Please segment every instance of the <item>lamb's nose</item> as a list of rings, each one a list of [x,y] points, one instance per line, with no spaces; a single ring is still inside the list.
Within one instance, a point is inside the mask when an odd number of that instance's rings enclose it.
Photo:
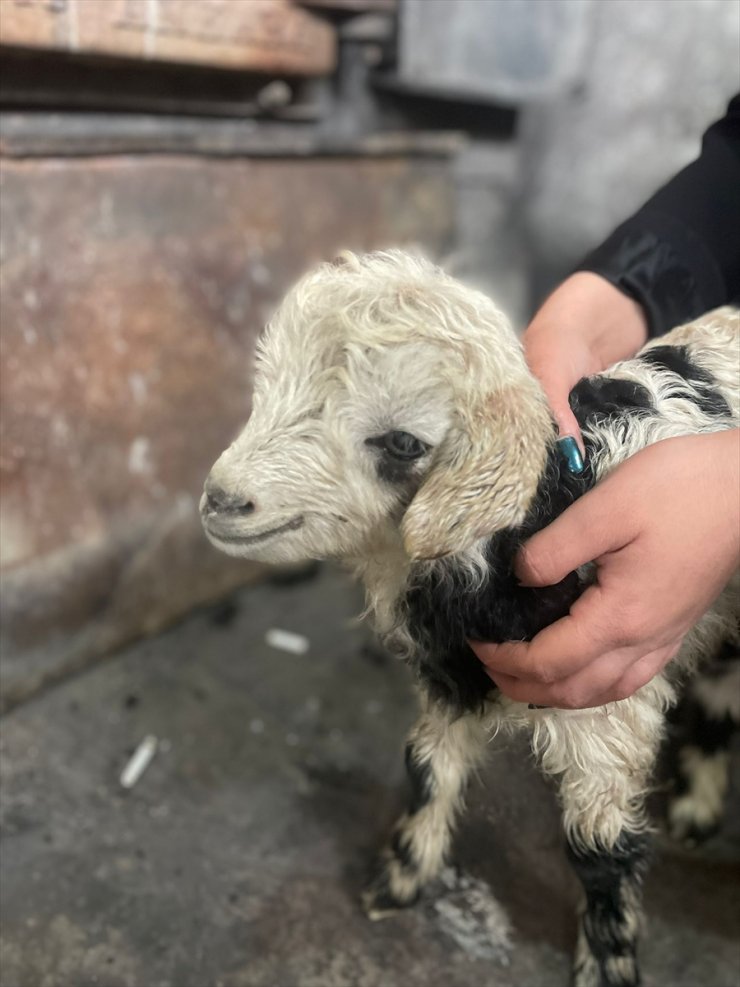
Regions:
[[[216,486],[207,486],[206,491],[207,505],[210,510],[216,512],[227,512],[247,515],[252,513],[257,509],[254,501],[247,499],[241,495],[236,493],[230,493]]]

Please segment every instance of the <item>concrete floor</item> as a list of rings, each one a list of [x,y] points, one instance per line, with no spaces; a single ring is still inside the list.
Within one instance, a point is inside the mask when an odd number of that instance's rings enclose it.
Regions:
[[[2,987],[438,987],[557,987],[568,983],[577,887],[565,864],[553,793],[537,775],[524,749],[493,748],[491,762],[470,794],[470,807],[455,844],[455,862],[419,907],[377,925],[366,920],[357,903],[367,867],[403,797],[401,741],[414,716],[414,702],[405,668],[364,648],[367,633],[349,621],[360,610],[360,595],[339,572],[325,567],[313,582],[248,589],[220,608],[201,612],[157,638],[147,640],[10,713],[2,724]],[[646,987],[736,987],[740,982],[740,833],[737,821],[700,853],[690,854],[664,844],[647,884],[648,929],[642,954]],[[147,733],[159,738],[159,751],[138,784],[127,793],[117,779],[133,749]],[[263,642],[270,626],[307,633],[312,649],[303,657],[275,651]]]

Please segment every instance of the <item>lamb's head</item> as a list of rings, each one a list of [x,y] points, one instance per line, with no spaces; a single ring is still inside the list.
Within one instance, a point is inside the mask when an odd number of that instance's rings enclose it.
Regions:
[[[505,318],[485,296],[457,282],[426,261],[396,250],[356,257],[348,253],[308,274],[289,293],[260,341],[251,418],[240,435],[215,463],[207,480],[201,506],[204,528],[214,545],[231,555],[272,562],[317,558],[366,556],[395,536],[412,559],[434,558],[463,550],[482,537],[522,520],[542,472],[552,425],[541,389],[527,370],[519,343]]]

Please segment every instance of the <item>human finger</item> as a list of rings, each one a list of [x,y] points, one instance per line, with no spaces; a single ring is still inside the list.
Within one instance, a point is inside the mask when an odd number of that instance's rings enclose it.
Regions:
[[[548,402],[561,439],[570,437],[574,439],[582,457],[586,457],[580,427],[569,403],[569,394],[578,376],[572,379],[566,374],[559,371],[551,356],[545,355],[541,362],[538,357],[530,359],[530,367],[539,379]],[[583,465],[582,459],[580,468],[573,471],[579,473]]]
[[[680,648],[680,641],[670,645],[659,648],[630,665],[609,692],[609,698],[604,701],[619,701],[630,697],[647,684],[660,673],[670,660],[676,655]]]
[[[588,588],[573,608],[573,612],[545,628],[529,642],[511,642],[497,643],[470,641],[470,646],[489,671],[536,681],[542,684],[550,684],[575,674],[607,651],[613,650],[607,623],[598,617],[601,607],[599,600],[600,587],[594,586]]]
[[[604,654],[578,673],[552,683],[544,684],[535,679],[517,678],[489,670],[489,675],[505,695],[516,701],[552,708],[573,709],[587,708],[603,704],[605,695],[620,681],[634,658],[634,653],[628,649],[621,649]]]
[[[662,646],[635,660],[635,648],[622,648],[606,654],[578,674],[550,685],[543,685],[535,681],[519,679],[493,672],[492,677],[503,693],[513,700],[548,708],[575,709],[593,708],[628,698],[654,678],[678,650],[678,646]]]
[[[620,508],[621,499],[615,485],[607,481],[587,493],[568,508],[549,525],[533,535],[520,550],[515,561],[515,573],[522,585],[530,587],[555,585],[578,567],[620,548],[632,540],[634,533],[629,518],[625,518]]]

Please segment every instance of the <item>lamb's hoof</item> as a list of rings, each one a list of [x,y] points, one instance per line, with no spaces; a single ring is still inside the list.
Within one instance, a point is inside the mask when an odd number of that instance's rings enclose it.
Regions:
[[[393,893],[389,885],[386,875],[382,875],[374,881],[362,895],[362,904],[367,917],[372,921],[377,921],[391,917],[401,910],[412,906],[418,901],[419,895],[418,890],[409,895],[402,897]]]
[[[595,963],[591,966],[587,967],[577,967],[572,971],[571,982],[572,987],[601,987],[602,983],[601,975],[597,964]]]
[[[585,961],[577,961],[572,973],[571,983],[573,987],[607,987],[618,984],[622,987],[640,987],[641,983],[640,975],[634,958],[630,957],[615,956],[605,959],[605,967],[603,971],[595,958],[591,957]]]
[[[571,978],[571,987],[605,987],[612,984],[618,984],[622,987],[639,987],[639,977],[634,958],[629,956],[604,957],[602,961],[606,965],[604,969],[592,951],[583,927],[583,921],[581,918]]]

